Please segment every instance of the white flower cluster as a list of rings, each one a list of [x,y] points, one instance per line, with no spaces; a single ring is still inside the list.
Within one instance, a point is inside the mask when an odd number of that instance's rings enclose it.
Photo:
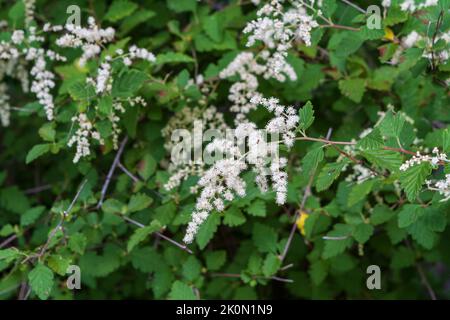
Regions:
[[[252,46],[259,40],[267,47],[256,55],[250,52],[240,53],[219,75],[221,79],[239,76],[240,80],[231,86],[228,99],[233,103],[230,110],[237,113],[235,120],[236,125],[247,120],[247,114],[258,106],[251,102],[251,98],[258,94],[258,75],[266,79],[274,79],[282,83],[288,79],[292,81],[298,80],[294,69],[287,61],[288,50],[292,47],[292,42],[296,40],[302,40],[307,46],[311,46],[311,29],[318,27],[318,23],[307,13],[302,1],[294,1],[291,8],[285,11],[282,4],[284,0],[272,0],[257,11],[258,18],[248,23],[243,32],[249,34],[247,46]]]
[[[102,50],[102,46],[112,41],[115,35],[115,30],[111,27],[104,29],[98,27],[93,17],[88,17],[88,26],[87,28],[71,24],[66,24],[64,28],[67,32],[56,40],[56,44],[61,47],[78,48],[82,48],[82,55],[79,61],[79,65],[83,65],[90,59],[99,56]],[[52,26],[49,24],[44,25],[44,31],[59,31],[63,29],[63,26]]]
[[[274,113],[275,117],[268,122],[266,126],[266,130],[270,133],[277,133],[281,134],[284,144],[289,148],[293,146],[295,139],[296,134],[295,132],[299,121],[299,117],[296,111],[292,106],[286,107],[280,104],[278,99],[273,97],[268,99],[264,98],[260,95],[255,95],[251,100],[254,104],[258,105],[262,105],[268,109],[269,111]]]
[[[450,174],[446,174],[444,179],[436,181],[432,181],[428,180],[426,182],[427,185],[429,190],[436,191],[444,197],[445,198],[440,201],[442,202],[450,200]]]
[[[6,84],[2,83],[0,83],[0,123],[1,123],[3,127],[5,127],[9,126],[10,122],[10,104],[9,100],[10,98],[7,92],[7,88]]]
[[[200,108],[192,108],[186,107],[172,117],[167,124],[162,130],[162,135],[165,139],[165,143],[164,146],[168,152],[172,153],[173,148],[177,145],[172,140],[172,136],[175,130],[194,130],[193,124],[200,121],[204,131],[216,129],[214,130],[224,131],[228,129],[228,127],[224,120],[222,113],[217,111],[216,107],[211,106],[203,110]],[[181,165],[172,161],[168,169],[171,174],[168,182],[164,186],[165,189],[169,191],[177,187],[190,176],[194,175],[199,176],[204,173],[204,163],[200,163],[190,160],[188,162]],[[199,137],[199,139],[203,139],[203,137]]]
[[[438,0],[429,0],[421,1],[418,3],[414,0],[403,0],[403,1],[400,5],[401,10],[404,11],[408,11],[413,12],[429,7],[438,5]]]
[[[440,153],[438,149],[439,148],[434,148],[432,151],[433,156],[427,155],[423,155],[419,152],[410,159],[401,165],[399,169],[402,171],[406,171],[407,170],[411,167],[415,165],[421,164],[423,162],[427,162],[431,164],[432,166],[436,166],[443,162],[449,162],[445,153]]]
[[[400,40],[401,46],[398,47],[391,60],[391,64],[399,64],[401,56],[404,50],[418,45],[421,46],[425,46],[423,57],[428,59],[441,64],[445,64],[449,60],[450,54],[450,49],[448,49],[450,42],[450,31],[445,32],[437,34],[436,37],[431,37],[423,36],[416,31],[412,31],[407,35]],[[436,50],[434,45],[441,40],[443,40],[447,44],[447,48],[443,48],[439,50]]]
[[[73,136],[69,140],[67,144],[70,147],[76,143],[76,153],[73,162],[76,163],[83,157],[87,157],[91,154],[90,149],[90,145],[89,138],[92,138],[98,141],[101,145],[105,143],[100,136],[99,132],[94,130],[92,123],[90,122],[85,113],[80,113],[79,115],[72,118],[72,122],[77,123],[78,128]]]
[[[207,218],[212,210],[222,211],[226,208],[224,201],[232,201],[236,195],[243,197],[246,192],[245,190],[246,186],[245,182],[240,176],[241,172],[248,167],[242,160],[228,159],[224,159],[218,161],[215,165],[206,171],[198,182],[199,186],[203,188],[197,201],[195,210],[192,215],[192,219],[188,226],[183,242],[188,243],[192,242],[200,226]]]
[[[360,184],[366,181],[375,177],[376,177],[375,173],[368,168],[365,167],[359,164],[355,164],[352,168],[353,169],[353,173],[346,177],[345,181],[350,182],[354,181],[358,184]]]
[[[247,44],[247,46],[253,46],[257,40],[262,41],[265,45],[271,49],[275,49],[285,57],[286,51],[292,46],[291,42],[296,39],[302,40],[307,46],[311,46],[311,31],[319,25],[312,17],[308,15],[302,1],[293,1],[293,7],[285,12],[282,4],[283,0],[273,0],[266,4],[257,12],[258,18],[250,22],[243,31],[245,33],[250,33]]]
[[[5,72],[0,70],[1,78],[5,74],[11,76],[15,72],[11,70],[17,67],[16,76],[21,81],[24,92],[30,91],[35,94],[39,102],[44,108],[48,120],[53,120],[54,116],[54,100],[51,91],[55,85],[53,72],[49,71],[47,60],[65,61],[65,57],[59,55],[52,51],[41,48],[37,48],[32,44],[40,43],[45,40],[41,37],[36,35],[36,27],[30,27],[26,32],[23,30],[16,30],[12,33],[11,42],[0,41],[0,62],[7,63],[7,68]],[[30,62],[32,66],[29,73],[32,79],[31,88],[28,88],[28,76],[24,64]],[[0,69],[3,69],[1,65]]]

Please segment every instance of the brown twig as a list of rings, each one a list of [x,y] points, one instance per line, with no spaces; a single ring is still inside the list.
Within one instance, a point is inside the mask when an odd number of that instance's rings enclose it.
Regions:
[[[100,209],[103,203],[109,185],[115,170],[118,165],[125,146],[128,140],[128,137],[125,137],[122,141],[120,145],[117,153],[114,159],[112,166],[111,166],[107,176],[105,182],[102,187],[100,200],[99,201],[97,205],[97,209]]]
[[[181,244],[174,240],[166,236],[160,232],[154,232],[153,234],[167,241],[185,251],[189,253],[189,254],[193,254],[193,252],[186,246],[182,244]],[[145,225],[137,221],[126,216],[120,215],[118,215],[126,221],[137,226],[144,229]]]
[[[268,277],[262,276],[253,276],[254,279],[262,279],[273,280],[286,283],[291,283],[295,282],[291,279],[288,279],[275,276]],[[210,275],[214,277],[218,277],[237,278],[241,278],[241,276],[240,274],[228,273],[211,273]]]

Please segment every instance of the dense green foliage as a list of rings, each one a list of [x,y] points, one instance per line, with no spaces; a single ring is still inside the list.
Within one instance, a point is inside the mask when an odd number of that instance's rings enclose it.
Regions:
[[[170,191],[163,188],[169,178],[170,151],[163,130],[184,109],[199,110],[198,117],[213,104],[229,127],[234,127],[235,113],[230,111],[229,88],[239,77],[219,78],[219,74],[241,51],[260,52],[265,44],[246,45],[248,35],[242,32],[248,22],[256,18],[257,5],[245,0],[100,0],[79,2],[82,26],[91,15],[103,29],[111,25],[116,31],[113,43],[105,43],[102,54],[81,67],[77,62],[83,50],[56,46],[57,33],[37,31],[46,41],[24,45],[50,49],[68,58],[64,61],[48,61],[48,67],[55,73],[54,118],[48,121],[45,112],[33,93],[23,93],[19,80],[1,72],[0,83],[7,83],[11,103],[9,126],[0,129],[0,299],[136,299],[382,299],[429,298],[428,283],[439,298],[449,298],[450,253],[449,200],[431,186],[450,173],[449,161],[424,161],[401,171],[400,166],[420,151],[421,155],[450,154],[449,58],[438,61],[436,52],[449,51],[449,42],[434,39],[450,32],[449,0],[416,12],[402,11],[395,0],[389,8],[382,9],[381,29],[369,29],[366,24],[368,17],[340,0],[323,0],[322,12],[333,24],[311,30],[311,47],[294,40],[287,59],[298,77],[294,82],[260,78],[258,91],[265,97],[277,97],[283,105],[293,105],[300,116],[295,144],[289,151],[282,146],[281,153],[288,158],[287,172],[289,179],[286,204],[277,205],[273,190],[261,194],[251,169],[241,175],[247,184],[246,195],[227,202],[224,212],[213,211],[187,249],[180,247],[198,197],[190,191],[200,178],[194,174]],[[28,22],[27,1],[0,1],[0,19],[8,22],[0,28],[0,40],[10,41],[13,29],[42,28],[45,23],[64,26],[72,0],[36,0],[34,20]],[[130,65],[115,59],[111,64],[112,89],[100,94],[86,78],[94,78],[106,55],[134,44],[155,54],[156,61],[136,61]],[[75,132],[73,117],[85,113],[104,141],[91,139],[90,154],[73,163],[76,146],[66,146]],[[66,285],[68,265],[79,265],[81,272],[81,290],[69,290]],[[368,265],[381,267],[381,290],[369,290],[366,285]],[[433,42],[418,42],[396,55],[404,37],[414,31]],[[249,113],[248,118],[263,128],[272,115],[261,106]],[[350,1],[365,9],[378,1]],[[114,112],[117,101],[123,102],[124,113]],[[146,105],[131,100],[139,95],[144,98]],[[296,229],[290,244],[289,237],[293,224]],[[201,73],[204,82],[195,81]]]

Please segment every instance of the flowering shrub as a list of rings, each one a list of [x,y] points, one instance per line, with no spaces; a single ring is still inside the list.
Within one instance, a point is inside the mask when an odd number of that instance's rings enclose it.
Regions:
[[[420,0],[374,1],[371,10],[367,1],[309,0],[231,1],[161,0],[78,1],[76,8],[68,1],[17,0],[0,6],[0,299],[135,298],[158,299],[252,299],[275,298],[340,299],[449,298],[447,281],[450,271],[447,222],[450,209],[450,130],[449,72],[450,34],[449,1]],[[381,269],[381,288],[369,290],[366,269],[373,264]]]

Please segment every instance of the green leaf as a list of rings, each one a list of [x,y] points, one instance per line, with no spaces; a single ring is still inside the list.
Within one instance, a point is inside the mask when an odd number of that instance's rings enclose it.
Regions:
[[[38,132],[42,139],[47,142],[53,142],[55,139],[56,131],[55,131],[53,123],[46,123],[40,128]]]
[[[278,236],[274,229],[266,225],[260,223],[256,223],[253,228],[253,234],[252,238],[255,245],[261,252],[266,252],[277,253],[277,246]]]
[[[154,248],[150,247],[145,247],[139,248],[134,249],[131,253],[131,262],[134,268],[144,273],[148,273],[157,271],[160,264],[161,258],[155,250]]]
[[[373,234],[374,230],[374,228],[371,224],[362,223],[357,225],[356,225],[354,229],[353,230],[352,235],[355,239],[359,243],[363,244],[368,241]]]
[[[147,153],[142,160],[139,165],[138,172],[141,177],[145,180],[146,180],[152,176],[156,169],[157,164],[153,157],[152,157],[150,153]]]
[[[379,225],[384,223],[388,221],[394,216],[394,212],[388,207],[384,205],[377,204],[374,208],[372,214],[371,213],[370,220],[371,224],[376,225],[374,226]]]
[[[128,209],[126,205],[117,199],[111,198],[112,199],[107,199],[102,205],[102,211],[106,213],[110,213],[112,214],[119,213],[124,214],[126,213]]]
[[[339,176],[343,169],[347,164],[348,162],[344,160],[345,161],[329,163],[324,166],[320,172],[316,181],[316,188],[318,192],[325,190],[330,187],[334,180],[336,180]]]
[[[27,154],[25,163],[28,164],[36,159],[41,156],[50,151],[51,144],[37,144],[39,145],[35,145]]]
[[[360,149],[363,150],[368,150],[379,149],[383,144],[383,139],[380,132],[378,128],[374,128],[373,130],[359,141],[358,142],[356,146]]]
[[[135,212],[142,210],[150,206],[153,201],[153,199],[145,194],[139,193],[140,194],[133,195],[130,200],[128,206],[128,212],[132,213]]]
[[[260,217],[265,217],[266,215],[266,205],[264,201],[259,199],[255,199],[247,209],[247,211],[250,215]]]
[[[415,256],[414,251],[410,249],[403,246],[394,251],[392,255],[391,264],[390,263],[391,268],[396,269],[400,269],[408,267],[414,265],[415,260]]]
[[[325,244],[324,249],[321,256],[325,259],[328,259],[336,256],[342,253],[352,244],[352,240],[350,237],[352,231],[350,226],[341,224],[336,224],[333,231],[329,232],[327,235],[327,240],[325,240]]]
[[[312,104],[309,100],[300,110],[299,108],[299,119],[300,117],[298,129],[299,127],[299,129],[304,131],[308,129],[312,124],[313,123],[315,118],[314,116],[314,112]]]
[[[112,112],[112,107],[113,101],[111,96],[103,96],[99,101],[98,108],[99,112],[105,115],[110,115]]]
[[[361,152],[361,153],[368,161],[377,166],[381,168],[390,170],[392,172],[398,171],[403,161],[402,156],[397,152],[389,150],[379,149],[373,149],[371,150],[365,150]]]
[[[34,269],[29,272],[28,277],[29,283],[33,292],[35,292],[41,300],[46,300],[49,296],[51,292],[53,285],[53,280],[54,276],[52,271],[47,267],[41,263],[38,263]]]
[[[115,0],[109,8],[104,17],[104,20],[112,22],[116,22],[130,15],[136,10],[138,6],[134,3],[126,0]]]
[[[442,140],[443,152],[447,153],[450,152],[450,131],[447,127],[446,129],[442,131]]]
[[[263,274],[267,277],[271,276],[277,273],[278,270],[281,266],[281,260],[275,255],[271,253],[269,253],[264,261],[262,268],[262,270]]]
[[[137,92],[148,78],[148,77],[144,72],[136,70],[126,70],[119,74],[118,78],[113,82],[112,91],[112,95],[115,97],[124,98],[128,98],[133,96],[135,92]]]
[[[245,223],[246,219],[239,208],[235,206],[231,206],[229,209],[224,212],[224,218],[223,223],[228,226],[233,227],[241,225]]]
[[[206,265],[208,270],[211,271],[216,271],[218,270],[225,264],[226,260],[226,251],[222,250],[218,251],[210,251],[206,253]]]
[[[96,97],[96,95],[95,90],[93,86],[82,81],[77,81],[70,86],[68,90],[70,95],[74,100],[79,101],[87,101],[92,99]]]
[[[323,281],[326,277],[328,273],[328,268],[326,263],[322,260],[317,260],[311,264],[308,272],[313,282],[316,286],[319,286]]]
[[[337,5],[336,0],[323,0],[322,2],[321,11],[324,13],[325,17],[330,18],[336,10],[337,9]]]
[[[406,120],[404,116],[400,114],[393,115],[391,111],[387,112],[383,120],[379,126],[382,134],[387,137],[393,137],[395,138],[400,136]]]
[[[302,160],[303,166],[302,170],[310,175],[317,169],[318,164],[324,159],[324,152],[322,146],[319,146],[314,148],[307,153]]]
[[[400,179],[400,183],[406,194],[409,201],[414,201],[419,193],[425,181],[430,174],[432,169],[430,163],[426,162],[421,163],[413,166],[409,168],[401,174]]]
[[[28,226],[34,223],[40,216],[43,212],[44,212],[45,208],[44,206],[38,206],[28,210],[21,216],[20,221],[21,226],[24,227]]]
[[[202,26],[204,31],[213,41],[218,42],[222,41],[223,37],[223,30],[220,23],[218,14],[215,14],[207,16],[203,19]]]
[[[419,217],[423,215],[424,214],[424,210],[423,209],[420,205],[410,204],[405,204],[402,208],[398,215],[398,226],[401,228],[405,228],[411,225],[417,221]]]
[[[198,232],[196,236],[196,241],[200,249],[203,250],[209,242],[213,237],[220,223],[220,217],[217,213],[214,213],[210,214],[206,221],[200,227]]]
[[[197,259],[194,256],[190,255],[187,260],[183,263],[182,272],[183,275],[185,279],[191,282],[195,280],[200,276],[201,272],[201,265]]]
[[[356,78],[354,79],[340,80],[338,83],[341,93],[347,97],[351,100],[357,103],[361,102],[363,96],[365,91],[365,86],[366,84],[364,79],[360,79]]]
[[[352,187],[348,196],[348,205],[349,207],[353,206],[362,200],[371,192],[374,185],[375,181],[374,179],[370,179],[363,182]]]
[[[65,276],[68,268],[71,262],[71,258],[66,258],[60,255],[52,255],[48,258],[47,263],[48,265],[53,271],[62,276]]]
[[[153,220],[149,226],[146,226],[142,228],[137,229],[130,238],[127,245],[127,251],[130,252],[134,247],[147,238],[147,236],[155,232],[160,230],[162,227],[158,220]]]
[[[188,285],[183,282],[176,280],[173,284],[171,290],[169,294],[169,299],[174,300],[197,300],[197,298],[194,293],[192,288]]]
[[[172,10],[177,13],[189,11],[195,11],[197,6],[197,0],[167,0],[167,6]]]
[[[176,52],[167,52],[169,53],[158,54],[157,56],[156,63],[157,65],[161,65],[169,63],[190,63],[195,62],[195,60],[189,56],[186,55],[182,53]]]
[[[20,252],[15,248],[10,248],[6,249],[0,250],[0,261],[5,260],[9,262],[20,256]]]
[[[81,233],[78,232],[73,234],[69,237],[68,247],[69,245],[70,250],[81,255],[84,253],[87,243],[87,239],[85,235]]]

